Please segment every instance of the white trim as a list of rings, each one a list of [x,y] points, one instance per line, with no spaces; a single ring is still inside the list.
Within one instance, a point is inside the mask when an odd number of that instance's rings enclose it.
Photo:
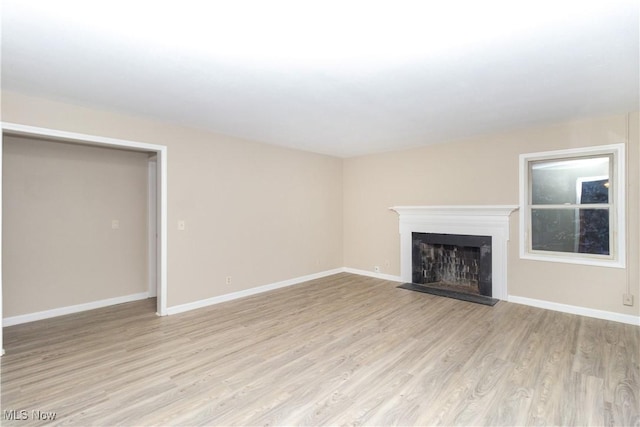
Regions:
[[[626,174],[625,143],[598,146],[523,154],[519,155],[519,190],[520,212],[519,225],[520,241],[519,254],[521,259],[540,261],[568,263],[615,268],[625,268],[626,258],[625,190],[626,186],[625,178]],[[589,254],[531,251],[530,224],[530,212],[528,196],[530,189],[528,170],[528,163],[532,161],[579,157],[589,155],[612,155],[614,164],[612,177],[614,185],[614,189],[610,228],[613,242],[610,249],[612,256],[608,258]]]
[[[170,307],[167,310],[167,314],[171,315],[185,312],[245,297],[277,289],[299,284],[304,282],[329,276],[344,272],[343,267],[331,270],[312,274],[274,283],[248,289],[218,296]]]
[[[3,309],[2,274],[2,232],[2,215],[3,209],[2,202],[3,174],[2,170],[3,160],[3,134],[4,133],[0,132],[0,318],[2,318]],[[4,355],[5,351],[3,345],[3,334],[0,329],[0,356]]]
[[[607,320],[640,326],[640,316],[629,315],[577,306],[570,305],[541,300],[509,295],[508,298],[508,302],[526,305],[555,311],[579,315],[589,317]]]
[[[135,294],[101,300],[70,306],[21,315],[4,318],[1,325],[4,327],[36,321],[61,316],[91,310],[124,303],[136,301],[149,298],[149,292],[145,292]]]
[[[391,281],[403,283],[404,282],[400,276],[393,275],[380,273],[370,272],[370,271],[351,268],[346,267],[342,269],[344,272],[364,276]]]
[[[159,251],[157,255],[158,267],[158,280],[157,313],[162,316],[167,315],[167,181],[167,146],[98,136],[24,125],[12,123],[2,122],[2,131],[16,135],[45,137],[50,140],[64,141],[123,149],[133,149],[157,154],[157,170],[159,187],[157,196],[159,220],[158,229]],[[2,282],[0,276],[0,294],[2,290]],[[0,164],[0,176],[2,172]]]
[[[503,300],[507,298],[507,261],[509,233],[509,219],[511,212],[517,209],[518,205],[487,205],[483,206],[402,206],[389,208],[399,213],[399,220],[401,267],[401,277],[403,282],[412,282],[412,232],[453,234],[483,236],[492,236],[492,297]]]
[[[149,152],[157,152],[167,147],[160,145],[133,141],[92,135],[51,129],[5,122],[2,122],[2,131],[8,131],[14,135],[32,136],[36,135],[45,137],[50,140],[55,140],[75,142],[89,142],[96,145],[118,148],[124,147]]]
[[[159,186],[157,197],[159,218],[158,231],[159,251],[157,269],[158,267],[157,277],[159,278],[157,300],[157,313],[160,317],[168,315],[167,306],[168,299],[167,295],[168,291],[168,275],[167,271],[168,255],[168,198],[167,194],[168,188],[168,172],[167,147],[163,146],[161,150],[157,152],[157,160],[158,178],[157,182]]]
[[[151,156],[148,161],[147,204],[147,211],[148,225],[147,229],[148,249],[148,256],[147,260],[148,266],[148,287],[149,297],[157,297],[158,257],[157,239],[158,233],[158,207],[157,196],[158,192],[157,177],[157,157]]]

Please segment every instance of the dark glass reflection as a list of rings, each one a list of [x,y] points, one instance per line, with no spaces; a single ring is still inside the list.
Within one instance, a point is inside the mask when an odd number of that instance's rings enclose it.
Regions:
[[[582,204],[590,204],[609,203],[609,179],[601,179],[603,180],[581,182],[581,193],[579,203]]]
[[[589,254],[610,255],[609,240],[609,209],[533,209],[532,211],[532,249],[536,250],[560,252],[573,252]]]

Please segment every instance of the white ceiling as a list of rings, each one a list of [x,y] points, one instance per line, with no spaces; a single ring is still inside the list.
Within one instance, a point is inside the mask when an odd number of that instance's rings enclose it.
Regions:
[[[443,142],[471,136],[551,123],[581,117],[639,110],[639,9],[638,0],[438,1],[268,1],[4,0],[2,7],[2,89],[145,116],[243,138],[344,157]]]

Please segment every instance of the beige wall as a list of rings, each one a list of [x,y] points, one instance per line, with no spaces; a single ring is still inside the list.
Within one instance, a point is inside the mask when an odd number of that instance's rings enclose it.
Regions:
[[[3,315],[7,317],[144,292],[148,289],[147,274],[147,154],[5,136],[3,140],[4,148],[3,171],[3,280],[4,306]],[[119,229],[112,229],[113,219],[119,220]]]
[[[168,147],[168,301],[169,307],[336,268],[343,267],[342,240],[342,161],[336,158],[265,145],[166,123],[85,108],[4,91],[2,98],[3,121],[8,122],[164,145]],[[186,220],[186,231],[177,231],[177,220]],[[29,312],[19,307],[11,310],[15,313]],[[230,285],[225,284],[225,276],[233,277]],[[10,311],[6,300],[3,310]]]
[[[387,209],[396,205],[519,204],[518,174],[519,154],[526,153],[624,142],[626,138],[626,115],[571,122],[549,127],[476,138],[410,150],[348,159],[344,163],[344,253],[346,266],[371,271],[378,264],[386,274],[400,275],[398,220],[397,214]],[[508,292],[512,295],[627,314],[638,315],[638,246],[639,242],[638,219],[639,182],[638,117],[636,112],[630,119],[630,141],[627,145],[628,165],[628,190],[627,195],[629,206],[628,247],[630,260],[628,269],[605,268],[525,260],[519,259],[518,244],[518,212],[511,215],[511,239],[509,243]],[[627,273],[636,299],[635,307],[622,306],[622,297],[627,285]]]

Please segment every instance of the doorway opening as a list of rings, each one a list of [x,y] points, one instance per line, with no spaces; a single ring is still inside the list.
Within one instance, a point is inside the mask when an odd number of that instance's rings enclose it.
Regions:
[[[148,253],[148,296],[157,298],[156,313],[161,316],[167,315],[167,303],[166,299],[167,291],[166,257],[167,249],[167,209],[166,205],[167,183],[166,173],[167,167],[167,147],[159,145],[110,138],[7,123],[2,123],[2,136],[24,137],[49,141],[69,143],[81,145],[132,151],[146,153],[148,160],[148,198],[147,202],[148,220],[148,240],[146,245]],[[2,271],[0,265],[0,318],[4,318],[2,311]],[[0,177],[2,177],[2,155],[3,148],[0,141]],[[0,205],[0,231],[2,222],[2,210]],[[0,201],[2,194],[2,187],[0,182]],[[0,333],[0,349],[2,345],[2,338]],[[113,228],[117,227],[117,223],[113,223]],[[0,257],[2,252],[0,248]]]

